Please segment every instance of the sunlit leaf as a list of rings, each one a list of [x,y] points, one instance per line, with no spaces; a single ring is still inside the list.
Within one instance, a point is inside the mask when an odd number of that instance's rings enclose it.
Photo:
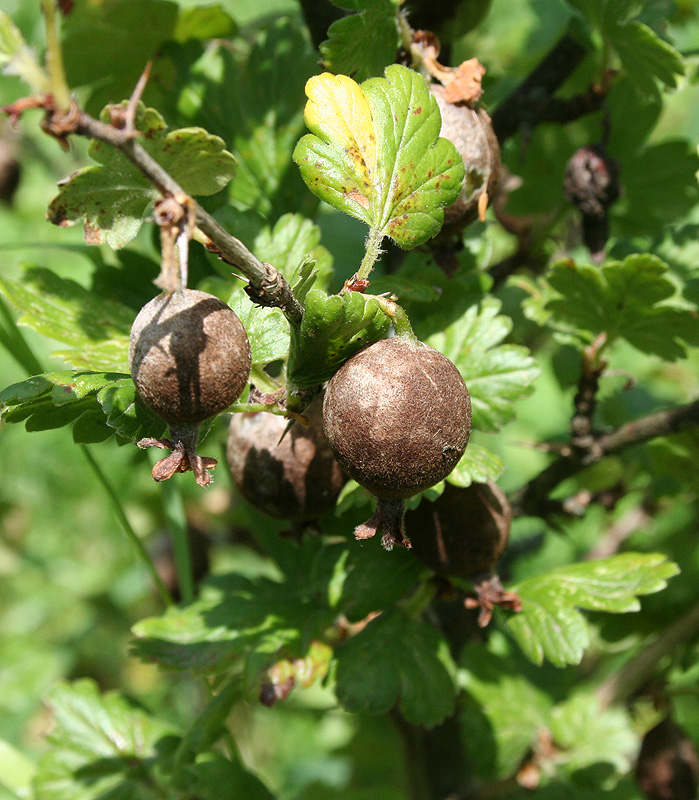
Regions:
[[[312,191],[331,205],[367,223],[372,231],[389,236],[402,247],[413,248],[439,233],[443,220],[443,207],[454,201],[459,193],[464,174],[462,159],[450,141],[439,138],[441,121],[438,107],[420,74],[399,65],[386,68],[385,77],[369,79],[360,86],[347,76],[325,73],[310,79],[307,85],[306,124],[312,132],[301,139],[294,152],[294,159],[300,168],[302,177]]]
[[[522,611],[509,617],[507,625],[527,656],[535,663],[541,664],[545,657],[557,666],[579,663],[589,642],[588,625],[579,609],[620,613],[637,611],[641,608],[638,596],[655,593],[665,588],[668,579],[679,572],[678,567],[663,555],[655,554],[625,553],[603,560],[572,564],[526,580],[510,589],[518,594],[522,602]]]

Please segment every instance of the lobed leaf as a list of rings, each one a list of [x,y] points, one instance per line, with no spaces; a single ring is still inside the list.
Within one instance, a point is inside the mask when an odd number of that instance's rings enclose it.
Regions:
[[[488,481],[497,481],[504,471],[505,465],[499,457],[484,447],[469,441],[466,451],[454,469],[447,477],[448,482],[459,487],[466,487],[474,483],[484,483]]]
[[[104,797],[138,797],[144,800],[154,800],[162,795],[158,785],[155,768],[158,755],[165,741],[173,736],[173,729],[115,692],[100,695],[94,681],[83,679],[71,684],[61,684],[53,690],[47,701],[53,713],[53,728],[48,737],[50,748],[40,761],[34,784],[36,800],[97,800]]]
[[[55,224],[67,227],[84,220],[84,239],[90,244],[108,243],[114,249],[121,248],[136,236],[141,227],[146,207],[160,197],[160,192],[118,149],[92,139],[88,153],[99,165],[82,168],[60,184],[59,192],[50,202],[46,217]],[[201,128],[184,128],[167,132],[165,122],[158,112],[140,104],[136,115],[135,126],[142,134],[140,142],[146,151],[191,195],[210,195],[222,189],[232,178],[236,162],[220,137],[211,135]],[[109,120],[108,106],[102,114],[103,121]]]
[[[564,336],[585,345],[591,343],[600,333],[605,333],[607,347],[617,339],[624,339],[640,351],[656,355],[667,360],[674,360],[686,356],[686,344],[699,345],[699,328],[694,311],[664,302],[676,293],[675,285],[667,278],[668,266],[657,257],[649,254],[630,255],[622,262],[610,261],[602,267],[580,266],[569,260],[559,262],[553,266],[546,279],[548,285],[558,294],[546,302],[545,309],[552,314],[554,327]]]
[[[666,41],[640,20],[645,5],[634,0],[568,0],[569,4],[581,11],[600,32],[607,46],[615,49],[630,81],[641,94],[651,96],[658,95],[657,80],[671,88],[676,87],[678,77],[684,74],[685,70],[682,56]]]
[[[329,379],[345,361],[361,349],[385,337],[390,325],[390,320],[382,310],[377,298],[356,292],[348,292],[338,295],[328,295],[320,289],[311,289],[305,299],[305,313],[300,327],[292,330],[287,372],[290,381],[301,387],[318,385]]]
[[[466,644],[459,660],[459,685],[466,692],[460,715],[462,724],[469,734],[465,741],[468,754],[473,757],[474,768],[479,778],[489,780],[508,777],[515,773],[526,755],[535,744],[540,731],[546,728],[553,703],[550,697],[530,681],[513,657],[490,652],[483,644]]]
[[[637,752],[639,741],[628,711],[621,707],[602,708],[592,691],[579,691],[552,709],[549,726],[556,745],[563,749],[566,755],[564,768],[569,774],[598,764],[611,764],[619,774],[625,774],[631,765],[631,760]]]
[[[367,78],[383,74],[384,69],[395,61],[396,53],[400,43],[397,18],[399,3],[394,0],[360,0],[352,4],[350,9],[359,12],[341,18],[332,23],[328,30],[328,39],[320,44],[320,62],[322,67],[332,73],[350,75],[361,81]],[[347,3],[342,7],[350,7]]]
[[[376,714],[385,714],[397,705],[405,719],[412,724],[432,727],[439,724],[454,711],[456,690],[455,669],[446,641],[436,629],[422,620],[409,618],[397,608],[385,612],[372,620],[358,633],[337,649],[336,694],[343,707],[350,712],[365,711]]]
[[[253,250],[259,259],[271,264],[284,275],[287,280],[292,280],[301,264],[306,260],[312,260],[316,269],[316,288],[326,289],[332,273],[332,257],[328,250],[320,244],[321,233],[319,227],[307,218],[299,214],[285,214],[277,220],[273,228],[264,228],[255,239]]]
[[[0,293],[21,312],[19,322],[47,337],[70,345],[72,349],[54,352],[74,367],[98,371],[128,371],[128,340],[134,314],[131,309],[115,301],[102,298],[71,280],[62,278],[50,270],[34,266],[26,267],[20,283],[0,277]]]
[[[76,371],[66,371],[38,375],[8,387],[0,393],[0,415],[5,422],[15,423],[24,422],[28,431],[38,431],[73,425],[74,441],[84,443],[101,441],[114,434],[135,441],[148,436],[159,438],[166,430],[166,424],[150,410],[136,401],[136,391],[130,376],[115,373]]]
[[[495,431],[514,418],[516,401],[530,394],[539,371],[526,348],[521,346],[499,344],[511,332],[512,324],[510,318],[498,314],[501,307],[500,301],[492,297],[486,297],[479,306],[474,305],[456,321],[440,332],[429,337],[427,343],[441,352],[457,366],[469,390],[471,397],[474,428],[485,431]]]
[[[294,152],[294,158],[308,187],[319,197],[335,207],[365,222],[376,233],[389,236],[402,247],[413,248],[439,233],[443,220],[443,207],[457,199],[464,176],[463,162],[453,145],[439,136],[441,121],[438,107],[420,74],[399,65],[390,65],[385,72],[385,77],[369,79],[360,86],[347,76],[325,73],[310,79],[305,87],[308,99],[305,115],[306,123],[311,132],[300,140]]]
[[[588,624],[578,609],[622,613],[637,611],[640,607],[638,596],[654,593],[664,589],[668,579],[679,572],[678,567],[663,555],[655,554],[625,553],[603,560],[569,565],[527,580],[510,588],[518,594],[522,602],[522,611],[508,618],[507,625],[524,652],[535,663],[540,665],[545,657],[558,667],[579,663],[589,642]]]
[[[227,42],[209,44],[201,58],[194,64],[187,62],[181,67],[175,92],[163,96],[163,104],[173,103],[169,118],[184,118],[223,137],[239,165],[228,188],[229,197],[238,207],[253,210],[272,221],[293,210],[309,216],[313,215],[317,202],[305,189],[297,170],[292,166],[292,152],[303,130],[303,88],[306,81],[317,69],[317,52],[311,47],[305,28],[292,17],[285,16],[257,32],[251,48],[230,48]],[[233,230],[245,242],[245,237]]]
[[[258,365],[265,365],[273,361],[286,358],[289,347],[289,324],[280,309],[254,305],[241,289],[234,292],[229,299],[228,304],[241,320],[249,339],[253,366]]]

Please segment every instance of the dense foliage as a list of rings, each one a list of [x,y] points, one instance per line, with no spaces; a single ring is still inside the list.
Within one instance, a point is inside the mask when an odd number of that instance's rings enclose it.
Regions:
[[[233,799],[396,800],[696,797],[699,766],[698,646],[699,400],[698,10],[693,0],[210,0],[11,0],[0,15],[0,365],[0,523],[0,800]],[[427,558],[366,532],[375,499],[354,480],[344,483],[334,508],[319,514],[302,510],[306,491],[297,468],[261,457],[243,498],[225,456],[231,413],[283,416],[299,426],[309,401],[355,354],[395,333],[434,348],[454,364],[470,392],[471,441],[448,478],[407,500],[408,514],[449,498],[451,548],[462,532],[481,559],[486,535],[498,557],[508,533],[511,509],[496,486],[498,516],[489,527],[467,487],[497,482],[513,506],[508,545],[493,574],[470,574],[461,557],[424,545]],[[177,449],[176,433],[137,396],[128,339],[139,310],[163,288],[174,288],[187,267],[186,285],[218,297],[240,317],[250,343],[250,378],[240,398],[196,429],[200,487],[187,471],[161,481],[152,446]],[[248,503],[274,477],[293,484],[293,502],[275,499],[272,518]],[[452,142],[439,134],[446,101],[475,125]],[[169,474],[195,461],[189,448]],[[434,398],[421,389],[425,418]],[[487,148],[471,155],[480,130]]]

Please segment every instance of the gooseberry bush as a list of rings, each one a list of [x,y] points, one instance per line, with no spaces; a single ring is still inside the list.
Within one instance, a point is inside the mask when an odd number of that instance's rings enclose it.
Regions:
[[[110,0],[12,0],[0,14],[0,252],[1,425],[0,784],[2,800],[267,800],[462,800],[695,798],[699,779],[698,639],[699,296],[696,119],[699,13],[691,0]]]

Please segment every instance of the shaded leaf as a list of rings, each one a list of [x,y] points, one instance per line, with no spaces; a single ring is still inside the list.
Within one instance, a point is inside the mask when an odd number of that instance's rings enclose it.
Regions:
[[[328,380],[347,359],[364,347],[384,338],[390,326],[390,320],[382,310],[377,298],[356,292],[346,292],[340,295],[328,295],[321,290],[313,289],[305,297],[306,309],[300,328],[291,330],[291,348],[289,354],[287,373],[290,380],[299,387],[313,386]]]
[[[337,649],[336,694],[343,707],[350,712],[366,711],[377,714],[385,714],[397,705],[406,720],[412,724],[430,727],[437,725],[453,712],[456,692],[455,669],[446,641],[436,629],[422,620],[408,618],[398,608],[385,612],[371,621],[358,633]]]
[[[167,428],[163,420],[138,400],[135,386],[132,379],[128,375],[114,381],[103,387],[97,394],[97,399],[107,419],[107,425],[114,429],[117,435],[135,442],[145,437],[162,438]]]
[[[206,5],[202,6],[190,6],[181,8],[173,34],[175,41],[182,43],[192,39],[203,40],[214,38],[224,38],[233,36],[237,31],[237,26],[234,20],[226,10],[219,4]]]
[[[101,298],[72,280],[61,278],[50,270],[32,266],[25,269],[20,283],[0,277],[0,291],[6,299],[22,312],[18,323],[26,325],[44,336],[70,345],[72,349],[59,351],[53,354],[60,357],[73,366],[96,371],[128,371],[128,341],[134,314],[131,309],[115,301]]]
[[[556,745],[565,750],[564,770],[570,773],[598,764],[612,764],[618,774],[625,774],[631,765],[631,758],[637,751],[639,741],[628,713],[623,707],[601,708],[594,693],[579,692],[553,708],[550,720],[550,730]]]
[[[329,204],[367,223],[372,231],[389,236],[402,247],[413,248],[439,233],[443,220],[443,207],[454,201],[459,193],[464,174],[463,161],[451,142],[439,137],[441,122],[438,106],[419,73],[398,65],[390,65],[385,72],[385,77],[369,79],[360,86],[347,76],[325,73],[310,79],[306,87],[308,98],[305,114],[306,125],[313,132],[301,138],[293,154],[308,188]]]
[[[242,289],[234,292],[229,299],[228,304],[241,320],[249,339],[252,359],[252,365],[265,365],[275,360],[285,358],[289,348],[289,324],[280,309],[276,308],[255,306]]]
[[[685,70],[682,56],[667,42],[662,39],[646,25],[637,21],[629,21],[624,24],[616,25],[609,30],[609,37],[618,54],[627,75],[633,84],[642,94],[649,95],[657,94],[656,80],[670,88],[676,88],[678,77],[684,75]]]
[[[87,103],[87,110],[95,115],[106,102],[119,101],[129,97],[146,63],[153,58],[162,43],[173,38],[178,15],[178,5],[168,0],[112,0],[98,5],[86,2],[76,3],[70,14],[65,17],[62,27],[62,44],[68,85],[74,88],[88,83],[94,89]],[[125,52],[129,57],[123,58]]]
[[[467,386],[471,396],[474,428],[485,431],[495,431],[514,418],[516,401],[530,394],[539,371],[526,348],[518,345],[504,345],[499,343],[511,332],[512,324],[510,318],[498,314],[501,307],[500,301],[492,297],[486,297],[479,306],[473,305],[455,322],[442,331],[430,337],[426,342],[441,352],[457,366]]]
[[[155,761],[162,743],[173,734],[172,728],[114,692],[100,695],[94,681],[84,679],[71,684],[59,685],[48,698],[48,703],[53,712],[54,727],[48,738],[51,746],[40,762],[34,784],[36,800],[95,800],[106,797],[137,797],[148,800],[163,796],[156,780]]]
[[[317,69],[317,53],[311,46],[304,27],[292,17],[287,16],[259,31],[251,48],[230,48],[227,43],[209,46],[197,63],[183,63],[177,80],[178,93],[164,97],[164,102],[173,101],[172,118],[182,118],[222,136],[239,165],[228,188],[230,199],[239,207],[256,211],[272,221],[293,210],[311,217],[318,202],[307,192],[292,162],[292,151],[303,130],[304,83]],[[243,241],[249,240],[232,230]]]
[[[620,337],[643,352],[654,354],[670,361],[686,356],[686,344],[699,344],[699,329],[696,312],[666,303],[677,291],[667,276],[668,266],[657,257],[647,254],[629,256],[622,262],[609,262],[601,268],[577,265],[571,261],[562,261],[554,265],[546,279],[549,285],[559,295],[547,301],[545,308],[552,313],[553,324],[562,335],[563,340],[589,344],[601,333],[607,333],[607,347]]]
[[[59,192],[50,202],[47,214],[49,220],[57,225],[70,226],[83,219],[85,240],[91,244],[106,243],[117,250],[134,238],[140,229],[145,211],[149,204],[160,197],[160,192],[118,149],[99,141],[91,140],[88,153],[99,165],[82,168],[60,184]],[[135,122],[136,128],[143,133],[140,142],[147,152],[191,195],[210,195],[222,189],[232,178],[236,159],[227,151],[221,138],[210,134],[201,128],[183,128],[167,132],[165,122],[158,112],[139,104]],[[102,114],[103,122],[109,119],[108,107]]]
[[[202,758],[198,759],[196,764],[191,767],[190,772],[193,779],[192,791],[194,796],[203,800],[237,800],[241,798],[248,800],[274,800],[274,796],[259,779],[240,764],[232,762],[219,754],[208,753]]]
[[[493,653],[481,644],[467,644],[459,661],[459,684],[466,692],[466,700],[461,712],[462,725],[470,733],[465,739],[465,745],[479,777],[486,780],[508,777],[515,773],[528,751],[535,745],[538,733],[546,726],[553,703],[550,697],[530,682],[526,675],[512,658]]]
[[[321,67],[333,73],[351,75],[359,81],[370,77],[382,75],[385,68],[394,62],[400,42],[398,31],[398,3],[393,0],[361,0],[352,4],[352,9],[359,12],[334,21],[328,30],[328,39],[320,44]]]
[[[655,554],[625,553],[607,559],[569,565],[530,579],[510,588],[520,596],[523,611],[508,618],[507,625],[527,656],[535,663],[541,664],[545,657],[557,666],[579,663],[589,642],[588,626],[579,609],[620,613],[640,610],[639,596],[657,592],[665,588],[668,579],[679,572],[678,567],[663,555]]]
[[[684,61],[679,53],[641,20],[646,4],[633,0],[568,0],[569,4],[581,11],[595,28],[599,30],[608,46],[616,50],[627,76],[639,92],[646,95],[658,95],[656,80],[671,88],[677,87],[677,77],[684,74]]]

